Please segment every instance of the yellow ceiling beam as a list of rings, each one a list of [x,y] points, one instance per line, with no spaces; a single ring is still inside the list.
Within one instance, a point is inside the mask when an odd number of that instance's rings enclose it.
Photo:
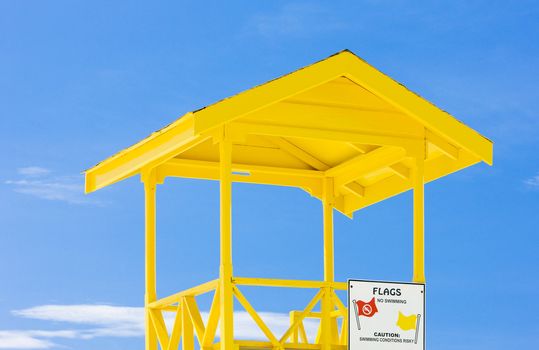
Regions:
[[[316,158],[301,148],[286,140],[282,138],[267,138],[272,142],[283,150],[288,152],[292,155],[303,161],[317,170],[323,171],[331,168],[329,166]],[[364,196],[364,190],[362,186],[357,183],[353,182],[344,186],[344,190],[348,193],[351,193],[360,196]],[[340,195],[338,188],[335,188],[335,195],[338,196]]]
[[[336,178],[335,179],[335,187],[339,188],[352,182],[358,178],[373,171],[392,165],[401,161],[406,156],[406,152],[401,148],[382,147],[366,154],[360,155],[349,160],[326,171],[324,175]]]
[[[346,190],[345,191],[349,193],[360,197],[364,197],[365,195],[365,187],[361,185],[356,182],[352,182],[342,187]]]
[[[235,122],[230,125],[230,132],[235,138],[244,137],[249,134],[257,135],[292,138],[297,138],[355,143],[359,143],[383,146],[394,146],[403,148],[412,151],[423,144],[423,138],[411,138],[381,134],[353,132],[337,130],[328,130],[305,127],[295,127],[279,125],[273,125],[249,123]]]
[[[408,190],[411,188],[411,182],[398,176],[393,176],[366,187],[362,198],[351,195],[345,195],[341,203],[344,213],[349,215],[354,212],[361,209],[386,199],[391,196],[395,196]],[[454,172],[480,162],[480,159],[473,155],[461,153],[459,162],[450,162],[444,161],[443,157],[439,157],[425,162],[425,183],[435,180],[450,173]]]
[[[410,169],[401,162],[402,163],[397,163],[389,166],[390,171],[391,170],[397,175],[404,179],[410,179]]]
[[[310,170],[279,168],[242,164],[233,164],[232,182],[237,182],[261,184],[288,186],[302,188],[315,195],[319,195],[322,190],[322,183],[323,173],[318,171]],[[159,180],[163,182],[166,177],[179,177],[213,180],[219,180],[219,163],[206,161],[183,159],[174,158],[160,165],[157,169],[157,175]]]
[[[396,174],[405,179],[409,179],[410,177],[410,170],[403,162],[392,165],[388,168],[393,171]],[[367,153],[373,149],[373,146],[357,144],[353,143],[349,143],[350,146],[359,152],[363,154]]]
[[[248,114],[244,117],[233,121],[266,124],[294,126],[308,126],[312,128],[334,130],[342,129],[348,131],[368,133],[383,133],[406,137],[424,137],[424,126],[401,111],[390,112],[383,110],[376,112],[371,110],[349,109],[320,105],[290,103],[288,99]],[[360,100],[362,95],[355,97]],[[379,103],[385,103],[381,99]],[[326,98],[322,95],[320,99]]]
[[[266,138],[271,142],[277,146],[284,151],[297,158],[310,166],[314,169],[323,171],[330,168],[329,166],[316,158],[309,153],[287,140],[283,138],[279,137],[275,137],[271,138]]]
[[[426,133],[426,138],[429,143],[433,145],[437,148],[443,153],[447,156],[454,160],[458,160],[459,156],[459,149],[455,146],[448,142],[443,138],[435,133],[427,130]]]

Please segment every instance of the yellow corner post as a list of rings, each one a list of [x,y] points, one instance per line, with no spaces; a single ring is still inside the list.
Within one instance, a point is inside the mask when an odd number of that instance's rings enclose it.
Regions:
[[[220,320],[221,350],[234,350],[233,325],[233,310],[232,257],[231,217],[232,187],[232,145],[229,139],[224,138],[219,141],[220,175],[220,309]]]
[[[334,196],[334,179],[331,177],[326,177],[324,180],[322,204],[323,210],[323,242],[324,250],[323,254],[324,258],[324,281],[330,284],[334,282],[334,235],[333,218]],[[330,350],[332,342],[332,321],[331,314],[333,307],[332,298],[333,288],[328,284],[324,289],[321,305],[321,311],[322,313],[320,325],[321,342],[323,350]]]
[[[142,174],[142,180],[144,184],[145,204],[145,327],[146,333],[145,350],[157,350],[157,336],[152,323],[150,311],[148,304],[156,300],[156,255],[155,220],[156,182],[155,169]]]
[[[425,274],[424,249],[425,245],[424,228],[424,154],[422,151],[419,156],[415,158],[415,163],[412,169],[413,193],[413,282],[425,283]]]

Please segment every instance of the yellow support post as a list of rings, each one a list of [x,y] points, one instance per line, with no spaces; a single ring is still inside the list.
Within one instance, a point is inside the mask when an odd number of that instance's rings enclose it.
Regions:
[[[232,158],[231,153],[232,145],[229,140],[223,139],[219,141],[220,167],[220,295],[220,338],[221,350],[234,350],[233,327],[233,305],[232,262],[231,231],[231,213],[232,191]]]
[[[156,176],[154,169],[142,174],[142,180],[144,184],[145,198],[145,336],[145,350],[157,350],[157,335],[152,323],[150,312],[148,305],[156,300],[156,293],[155,240],[155,204]]]
[[[424,155],[423,153],[415,159],[415,165],[412,169],[413,193],[413,222],[414,226],[413,241],[413,282],[424,283],[425,281],[424,246]]]
[[[324,264],[324,282],[334,282],[334,245],[333,228],[334,182],[333,178],[328,177],[324,179],[323,194],[323,208]],[[331,312],[333,308],[332,297],[332,288],[328,286],[323,288],[324,292],[321,302],[321,337],[320,341],[322,346],[322,350],[330,350],[332,341],[332,323]]]

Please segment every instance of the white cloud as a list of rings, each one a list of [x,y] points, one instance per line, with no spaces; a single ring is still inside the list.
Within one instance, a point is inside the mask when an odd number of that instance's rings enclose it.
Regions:
[[[15,192],[30,195],[42,199],[56,201],[62,201],[73,204],[100,204],[102,203],[84,196],[83,178],[81,175],[77,176],[52,176],[50,170],[39,166],[32,166],[17,169],[18,174],[21,175],[19,179],[5,181],[5,184],[11,186]]]
[[[47,340],[37,338],[32,335],[30,331],[0,331],[0,349],[47,349],[53,347],[55,344]]]
[[[525,180],[524,179],[524,183],[527,187],[535,189],[539,189],[539,174]]]
[[[89,326],[93,327],[78,331],[77,336],[79,338],[88,339],[106,336],[124,337],[141,336],[144,334],[144,309],[140,307],[115,306],[109,305],[98,305],[81,304],[77,305],[46,305],[38,306],[26,309],[12,311],[13,315],[21,317],[47,321],[62,322]]]
[[[44,305],[12,311],[14,316],[38,320],[77,325],[77,329],[67,329],[51,331],[29,330],[0,331],[0,344],[11,344],[9,347],[0,345],[0,349],[4,348],[15,349],[44,349],[59,346],[48,339],[55,338],[90,339],[98,337],[144,337],[144,309],[140,307],[131,307],[123,306],[79,304],[80,305]],[[243,311],[235,312],[234,327],[235,337],[239,339],[267,340],[249,314]],[[259,312],[260,316],[277,337],[283,334],[290,325],[288,314],[267,312]],[[314,320],[308,319],[304,321],[307,334],[311,340],[316,332],[319,323]],[[165,313],[165,320],[168,329],[172,329],[174,313]],[[202,318],[206,320],[209,312],[201,312]]]
[[[26,167],[17,169],[17,171],[20,175],[32,177],[37,177],[49,174],[51,172],[49,169],[37,166],[28,166],[30,167]]]

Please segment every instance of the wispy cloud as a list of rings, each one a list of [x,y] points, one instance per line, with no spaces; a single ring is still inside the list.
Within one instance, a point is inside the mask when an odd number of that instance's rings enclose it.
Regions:
[[[29,166],[31,167],[26,167],[17,169],[17,172],[21,175],[31,177],[37,177],[46,175],[50,173],[50,170],[42,167],[36,166]]]
[[[55,347],[58,345],[48,339],[55,338],[67,338],[72,339],[77,338],[78,332],[73,330],[59,330],[55,331],[43,330],[7,330],[3,331],[0,331],[0,349],[46,349]]]
[[[97,201],[84,196],[83,177],[80,175],[75,176],[69,175],[54,175],[50,169],[37,166],[30,166],[17,169],[18,178],[5,181],[5,184],[11,186],[15,192],[30,195],[42,199],[56,201],[61,201],[73,204],[102,204]]]
[[[13,315],[26,318],[48,321],[61,322],[89,326],[92,328],[77,330],[76,338],[89,339],[104,336],[127,337],[144,335],[144,308],[106,305],[78,304],[80,305],[43,305],[25,309],[12,311]]]
[[[55,346],[55,344],[46,339],[36,338],[34,331],[0,331],[0,349],[47,349]]]
[[[524,179],[524,183],[528,188],[533,189],[539,189],[539,174],[525,180]]]
[[[332,30],[342,29],[344,24],[337,19],[338,18],[331,15],[327,8],[320,5],[307,2],[298,2],[294,3],[287,3],[275,12],[269,13],[262,13],[256,14],[249,19],[248,24],[248,32],[258,34],[266,37],[285,36],[302,36],[316,32],[326,32]]]
[[[51,339],[78,339],[87,340],[99,337],[142,337],[144,333],[144,309],[140,307],[116,306],[99,304],[95,305],[87,304],[78,305],[42,305],[20,310],[11,311],[14,316],[37,320],[54,322],[55,326],[59,322],[77,327],[73,329],[68,328],[53,331],[33,330],[6,330],[0,331],[0,349],[45,349],[60,346]],[[248,313],[241,311],[235,312],[234,326],[235,338],[242,339],[265,340],[265,337]],[[290,325],[288,314],[267,312],[259,312],[260,316],[270,328],[278,335],[283,334]],[[306,319],[304,323],[308,337],[312,339],[316,333],[318,321]],[[174,313],[165,313],[165,319],[168,329],[172,329]],[[209,312],[201,312],[202,318],[206,320]]]

